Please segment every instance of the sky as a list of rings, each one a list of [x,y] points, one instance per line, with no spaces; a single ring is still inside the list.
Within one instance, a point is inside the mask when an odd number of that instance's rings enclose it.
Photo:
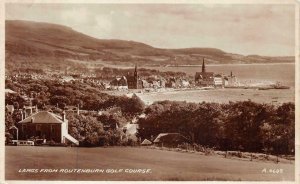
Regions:
[[[6,10],[5,12],[6,20],[28,20],[40,22],[47,22],[69,26],[75,30],[94,37],[102,39],[114,39],[131,40],[145,43],[157,48],[183,48],[194,47],[217,48],[232,53],[247,55],[280,56],[290,56],[294,55],[295,47],[295,10],[294,5],[257,5],[243,5],[201,4],[16,4],[10,3],[5,6]]]

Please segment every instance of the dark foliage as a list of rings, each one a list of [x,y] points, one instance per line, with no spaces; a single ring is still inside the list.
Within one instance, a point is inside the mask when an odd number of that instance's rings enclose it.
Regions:
[[[171,132],[177,132],[187,137],[193,142],[205,146],[222,150],[235,150],[255,152],[264,152],[276,154],[294,154],[295,106],[293,103],[285,103],[278,107],[265,104],[259,104],[251,101],[235,102],[230,102],[229,104],[203,103],[198,104],[182,102],[176,102],[164,101],[155,103],[145,109],[146,117],[139,120],[139,137],[150,139],[156,136],[160,133]]]

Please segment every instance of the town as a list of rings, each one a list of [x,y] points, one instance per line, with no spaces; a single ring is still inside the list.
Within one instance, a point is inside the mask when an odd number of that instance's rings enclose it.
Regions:
[[[165,131],[161,130],[147,130],[149,125],[143,123],[151,114],[149,110],[161,102],[155,103],[152,105],[144,103],[136,94],[141,93],[149,93],[158,91],[195,89],[200,90],[211,90],[221,88],[235,88],[244,87],[232,72],[228,75],[220,74],[216,74],[212,71],[207,71],[204,58],[203,57],[201,71],[195,73],[195,76],[188,76],[182,72],[162,72],[145,69],[139,69],[137,65],[132,69],[124,70],[103,69],[100,75],[84,73],[83,74],[75,73],[68,74],[68,72],[61,73],[47,72],[36,70],[25,73],[18,72],[12,75],[6,75],[5,104],[6,102],[6,143],[16,145],[60,145],[89,146],[98,145],[102,146],[111,145],[153,145],[166,145],[170,144],[175,147],[184,143],[191,143],[195,142],[194,134],[191,138],[188,132],[183,134],[175,130],[166,129]],[[164,143],[159,140],[178,140]],[[116,73],[126,73],[122,75],[115,76]],[[119,95],[114,95],[115,90],[119,92]],[[206,143],[201,141],[201,145]],[[155,123],[151,121],[150,124]]]
[[[7,128],[7,143],[20,144],[33,144],[31,145],[45,144],[50,141],[58,143],[66,143],[67,140],[75,145],[79,145],[79,141],[77,140],[68,133],[69,126],[66,117],[66,113],[72,112],[77,114],[82,113],[94,113],[101,115],[104,108],[90,108],[93,104],[83,106],[83,101],[76,99],[72,102],[63,96],[63,91],[60,97],[56,90],[54,98],[47,99],[47,86],[39,85],[40,81],[47,82],[51,81],[60,85],[85,85],[95,89],[99,92],[108,91],[126,91],[139,92],[136,90],[141,90],[144,92],[158,91],[166,88],[171,89],[182,89],[191,88],[206,89],[230,87],[238,86],[238,82],[236,77],[232,73],[227,76],[206,71],[205,61],[203,57],[202,71],[196,73],[194,81],[188,80],[188,78],[181,73],[179,77],[173,76],[167,78],[159,77],[156,75],[151,75],[147,77],[139,75],[137,64],[131,76],[129,71],[126,76],[116,76],[108,82],[97,77],[93,74],[74,74],[68,75],[66,71],[62,74],[52,73],[44,74],[39,74],[39,71],[30,73],[32,74],[19,72],[11,76],[6,74],[6,87],[5,91],[6,99],[6,112],[17,117],[11,117],[19,122],[11,122],[11,126]],[[123,124],[123,129],[127,131],[126,136],[136,136],[138,125],[133,123],[137,120],[133,120],[131,123]],[[111,128],[116,129],[120,124],[115,123],[114,125],[104,125],[105,131]],[[25,84],[23,88],[17,84]],[[13,138],[13,142],[8,138]]]
[[[96,73],[86,72],[88,73],[75,72],[69,73],[66,71],[62,73],[57,73],[52,71],[48,71],[42,72],[38,69],[36,73],[34,71],[30,74],[27,72],[13,72],[13,75],[5,75],[5,80],[9,82],[13,82],[20,79],[41,80],[49,80],[58,81],[62,83],[70,83],[74,82],[85,83],[98,88],[102,90],[117,90],[122,91],[126,90],[141,89],[146,92],[153,91],[164,88],[171,88],[175,89],[186,88],[196,88],[207,87],[214,88],[235,87],[242,86],[238,81],[237,77],[232,74],[232,72],[228,75],[220,74],[216,74],[213,72],[207,72],[204,59],[203,57],[202,71],[196,73],[194,78],[183,73],[166,72],[164,73],[156,71],[154,72],[149,69],[150,73],[149,72],[144,75],[143,74],[149,70],[143,68],[140,76],[137,65],[135,65],[134,71],[128,72],[127,75],[119,76],[111,76],[103,78],[103,76]],[[104,68],[102,73],[109,72],[109,68]],[[154,74],[150,74],[153,72]],[[164,76],[160,75],[163,74]]]

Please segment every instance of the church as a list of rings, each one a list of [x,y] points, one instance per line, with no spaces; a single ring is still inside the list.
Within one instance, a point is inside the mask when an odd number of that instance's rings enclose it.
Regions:
[[[135,68],[133,76],[132,76],[128,74],[126,78],[127,78],[128,89],[141,89],[143,88],[143,84],[142,80],[139,79],[137,68],[137,65],[135,65]]]
[[[202,72],[196,72],[195,77],[195,85],[198,86],[203,87],[207,87],[214,86],[214,72],[206,72],[204,57],[203,59],[202,68]]]

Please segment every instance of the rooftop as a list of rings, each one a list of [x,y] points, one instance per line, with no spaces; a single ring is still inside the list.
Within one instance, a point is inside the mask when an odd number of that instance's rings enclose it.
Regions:
[[[62,118],[62,117],[47,111],[40,111],[30,116],[19,122],[19,123],[54,123],[59,124],[63,123]],[[33,122],[32,121],[33,118]]]

